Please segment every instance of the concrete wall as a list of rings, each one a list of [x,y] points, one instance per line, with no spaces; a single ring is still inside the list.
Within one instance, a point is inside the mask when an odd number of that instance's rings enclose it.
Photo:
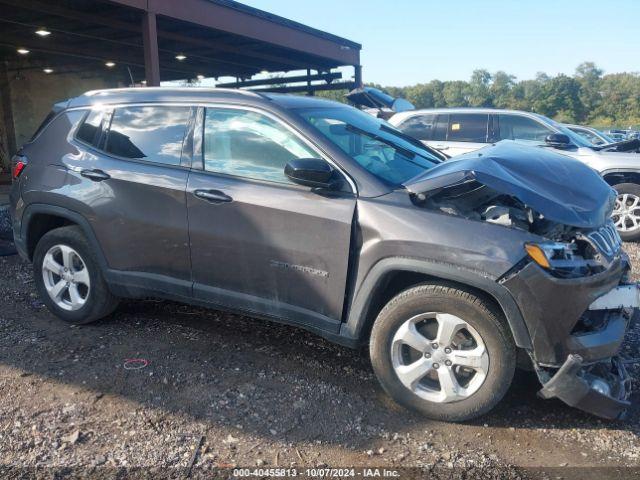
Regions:
[[[8,166],[10,158],[9,149],[7,141],[6,132],[6,127],[4,121],[4,112],[3,108],[2,95],[6,95],[8,93],[3,90],[0,93],[0,174],[4,173]]]
[[[53,104],[93,89],[112,88],[123,86],[116,76],[107,75],[103,72],[94,72],[50,74],[46,74],[39,69],[26,69],[19,72],[11,71],[7,72],[8,88],[11,102],[15,135],[15,143],[18,148],[30,139],[32,135],[51,109]],[[3,136],[7,126],[2,123],[2,114],[0,110],[0,148],[6,148],[7,142]],[[0,162],[7,162],[8,154],[0,152]],[[0,95],[7,95],[7,88],[3,88]]]
[[[19,147],[29,139],[56,102],[76,96],[89,90],[105,88],[113,88],[118,86],[118,82],[108,77],[97,74],[78,73],[58,74],[46,74],[39,70],[32,70],[17,74],[9,74],[9,81],[13,113],[16,144]]]

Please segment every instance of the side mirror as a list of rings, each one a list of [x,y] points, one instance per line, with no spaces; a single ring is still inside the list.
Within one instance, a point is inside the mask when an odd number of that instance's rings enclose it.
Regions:
[[[298,184],[315,188],[333,189],[336,183],[334,179],[334,170],[324,159],[308,158],[290,160],[286,165],[284,171],[285,175],[293,182]]]
[[[545,139],[545,143],[551,147],[560,148],[566,148],[571,146],[571,140],[567,135],[559,133],[555,133],[548,135]]]

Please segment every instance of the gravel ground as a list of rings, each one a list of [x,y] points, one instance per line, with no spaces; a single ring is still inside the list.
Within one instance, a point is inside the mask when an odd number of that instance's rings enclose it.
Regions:
[[[631,478],[640,472],[640,415],[637,392],[628,418],[623,421],[603,421],[568,407],[556,400],[544,401],[535,396],[538,385],[535,375],[519,371],[505,400],[490,415],[466,424],[449,424],[427,420],[397,407],[378,387],[365,352],[338,347],[299,329],[229,314],[160,301],[124,302],[113,316],[94,325],[71,328],[53,317],[36,297],[30,266],[16,256],[0,257],[0,439],[0,475],[9,479],[35,475],[44,478],[119,476],[184,477],[193,458],[192,476],[212,478],[217,468],[248,467],[374,467],[403,468],[403,478],[425,475],[462,478],[606,478],[617,467],[616,478]],[[640,327],[628,334],[624,355],[640,358]],[[149,363],[138,370],[125,369],[126,360],[143,358]],[[640,248],[630,244],[626,246],[638,269],[640,265]],[[635,392],[638,388],[640,368],[632,364]]]
[[[2,205],[0,203],[0,238],[7,237],[11,230],[12,229],[8,206]]]

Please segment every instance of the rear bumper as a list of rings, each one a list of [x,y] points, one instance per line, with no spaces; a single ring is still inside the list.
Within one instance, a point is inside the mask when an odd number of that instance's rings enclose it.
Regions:
[[[619,419],[624,417],[626,410],[630,405],[631,384],[629,376],[620,358],[614,357],[609,361],[589,366],[584,366],[581,356],[571,354],[560,369],[545,383],[538,394],[544,399],[557,398],[569,405],[597,416],[609,419]]]

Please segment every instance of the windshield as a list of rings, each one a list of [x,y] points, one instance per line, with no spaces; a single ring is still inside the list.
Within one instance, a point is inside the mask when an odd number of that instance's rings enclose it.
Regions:
[[[537,115],[541,120],[557,129],[561,133],[567,135],[576,146],[581,147],[593,147],[593,144],[586,139],[580,135],[574,132],[565,126],[547,117],[541,115]]]
[[[441,162],[437,157],[432,154],[419,142],[407,136],[385,122],[354,108],[346,107],[321,107],[315,108],[295,109],[299,115],[368,171],[380,179],[395,186],[401,185],[408,180],[417,176]]]
[[[566,127],[586,139],[595,146],[600,146],[604,144],[615,143],[615,141],[602,132],[598,131],[598,130],[585,127],[572,127]]]

